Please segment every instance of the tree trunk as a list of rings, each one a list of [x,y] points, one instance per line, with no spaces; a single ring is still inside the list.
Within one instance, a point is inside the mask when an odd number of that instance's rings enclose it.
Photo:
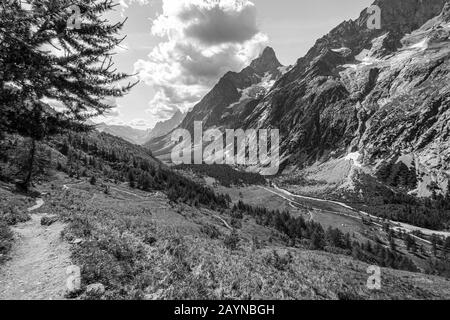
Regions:
[[[23,183],[25,190],[28,190],[30,186],[32,178],[32,174],[33,172],[35,159],[36,149],[36,140],[33,138],[31,138],[31,148],[29,157],[28,168],[28,172],[24,182]]]

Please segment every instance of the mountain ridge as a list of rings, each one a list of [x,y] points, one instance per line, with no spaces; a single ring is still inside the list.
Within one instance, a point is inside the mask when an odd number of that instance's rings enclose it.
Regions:
[[[192,131],[193,121],[204,121],[204,128],[279,128],[281,135],[281,147],[284,166],[300,170],[316,163],[324,163],[331,159],[344,159],[349,153],[358,153],[364,167],[368,166],[368,174],[376,174],[377,166],[383,161],[391,161],[396,154],[420,154],[416,170],[419,177],[419,185],[416,194],[420,196],[431,196],[428,186],[432,183],[437,183],[442,194],[448,189],[449,169],[442,162],[450,151],[439,152],[437,145],[430,142],[435,139],[445,141],[446,119],[448,111],[448,89],[445,85],[448,81],[448,26],[447,22],[449,3],[445,0],[431,0],[426,3],[418,0],[378,0],[373,3],[382,9],[381,30],[372,30],[367,27],[369,13],[364,9],[357,19],[343,22],[317,41],[304,57],[298,59],[297,64],[274,80],[263,93],[250,96],[241,103],[235,102],[242,93],[238,91],[240,78],[233,72],[227,73],[211,91],[187,116],[181,127]],[[169,136],[147,144],[157,156],[170,151]],[[397,131],[398,118],[393,118],[390,110],[396,114],[406,102],[410,111],[403,113],[404,123]],[[422,112],[421,123],[412,120]],[[233,113],[227,115],[227,107],[231,104]],[[267,48],[265,56],[270,57],[273,51]],[[405,131],[411,132],[410,136],[400,136]],[[411,138],[415,142],[415,147],[405,147],[412,143]],[[441,160],[437,160],[440,153],[445,155]],[[240,72],[246,74],[251,66]],[[439,165],[426,163],[438,161]]]

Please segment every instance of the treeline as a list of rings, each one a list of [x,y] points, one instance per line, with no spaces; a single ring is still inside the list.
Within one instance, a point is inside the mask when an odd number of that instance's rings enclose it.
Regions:
[[[372,214],[381,217],[422,227],[431,229],[440,230],[446,229],[450,227],[450,188],[444,196],[436,192],[437,186],[429,186],[432,193],[432,198],[420,199],[405,193],[405,191],[417,188],[417,178],[415,169],[407,166],[402,162],[391,161],[382,164],[376,174],[377,179],[387,185],[398,189],[396,191],[385,187],[375,186],[373,190],[367,190],[365,201],[368,206],[359,208]]]
[[[252,216],[258,224],[268,227],[272,227],[288,237],[293,245],[298,241],[306,241],[312,250],[325,250],[348,255],[354,258],[367,263],[376,264],[382,267],[386,267],[416,272],[418,269],[410,259],[378,243],[374,245],[370,242],[362,244],[352,239],[351,235],[334,228],[329,228],[325,231],[321,225],[313,221],[307,221],[302,217],[292,217],[288,211],[269,210],[263,207],[254,207],[240,201],[232,207],[232,218],[239,218],[246,214]]]
[[[376,175],[379,180],[390,186],[409,189],[409,190],[417,188],[417,178],[415,168],[408,168],[402,161],[395,163],[391,162],[387,164],[386,162],[381,165]]]
[[[201,165],[179,165],[174,167],[174,169],[187,171],[191,171],[201,176],[207,176],[215,179],[222,185],[226,187],[248,185],[263,185],[267,182],[261,174],[235,170],[228,165],[221,165],[215,164],[209,165],[203,164]]]
[[[367,206],[355,203],[352,205],[371,214],[379,217],[401,222],[407,223],[421,227],[436,230],[444,230],[450,228],[450,195],[449,191],[445,196],[441,195],[436,195],[432,198],[419,199],[409,195],[400,193],[396,193],[389,191],[367,200]]]
[[[198,184],[180,175],[166,167],[153,157],[150,151],[141,147],[132,144],[108,134],[94,132],[90,134],[71,133],[53,140],[55,146],[67,159],[66,164],[58,162],[58,169],[65,171],[70,175],[89,176],[98,175],[116,182],[128,182],[131,187],[146,191],[155,190],[160,190],[166,193],[171,201],[181,201],[193,205],[203,205],[213,208],[227,208],[231,200],[229,196],[215,194],[213,190]]]

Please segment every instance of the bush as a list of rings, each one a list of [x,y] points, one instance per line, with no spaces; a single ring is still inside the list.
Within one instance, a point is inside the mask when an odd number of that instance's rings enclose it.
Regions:
[[[220,231],[217,228],[217,227],[211,224],[206,224],[201,227],[200,231],[208,236],[212,239],[218,239],[221,235]]]
[[[3,208],[1,213],[0,214],[0,220],[7,224],[8,225],[15,225],[19,223],[25,222],[30,220],[30,216],[27,212],[23,210],[19,210],[18,206],[12,205],[8,205]]]
[[[234,229],[233,229],[230,234],[225,237],[224,242],[225,247],[233,251],[238,249],[240,240],[237,231]]]
[[[234,218],[232,218],[230,223],[233,228],[237,229],[241,229],[242,227],[242,221],[238,219]]]
[[[273,266],[276,269],[280,271],[285,271],[289,270],[290,265],[293,263],[293,258],[291,253],[289,252],[283,255],[278,254],[277,251],[274,250],[269,254],[264,257],[265,264]]]

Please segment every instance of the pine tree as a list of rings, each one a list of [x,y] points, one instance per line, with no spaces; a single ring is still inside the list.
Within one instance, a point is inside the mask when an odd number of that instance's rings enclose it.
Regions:
[[[135,186],[135,179],[134,174],[132,170],[131,169],[128,173],[128,177],[129,185],[131,188],[135,188],[136,184]]]
[[[324,248],[325,244],[324,233],[318,230],[314,230],[311,236],[311,241],[310,245],[312,250],[321,250]]]
[[[392,235],[389,239],[389,245],[391,250],[395,252],[397,248],[396,241],[395,243],[395,239]]]
[[[406,234],[404,240],[406,247],[408,251],[412,251],[415,252],[417,250],[416,243],[415,239],[408,234]]]
[[[447,237],[445,241],[443,246],[443,250],[444,258],[448,258],[450,254],[450,237]]]
[[[431,237],[431,243],[432,249],[431,249],[434,256],[437,257],[438,253],[438,246],[437,248],[438,243],[438,239],[436,235],[434,233]]]
[[[103,14],[113,9],[115,5],[111,0],[29,0],[27,8],[21,6],[20,2],[12,1],[2,2],[0,16],[0,132],[16,133],[29,138],[31,142],[29,159],[30,169],[21,186],[27,190],[31,181],[36,149],[36,141],[40,141],[49,136],[70,130],[85,131],[91,128],[85,124],[87,119],[103,114],[112,107],[105,101],[112,97],[121,97],[135,85],[129,83],[121,89],[113,86],[130,76],[114,71],[111,55],[122,40],[117,36],[125,21],[113,24],[102,18]],[[79,9],[82,17],[74,16],[74,8]],[[57,105],[58,109],[51,106]]]

